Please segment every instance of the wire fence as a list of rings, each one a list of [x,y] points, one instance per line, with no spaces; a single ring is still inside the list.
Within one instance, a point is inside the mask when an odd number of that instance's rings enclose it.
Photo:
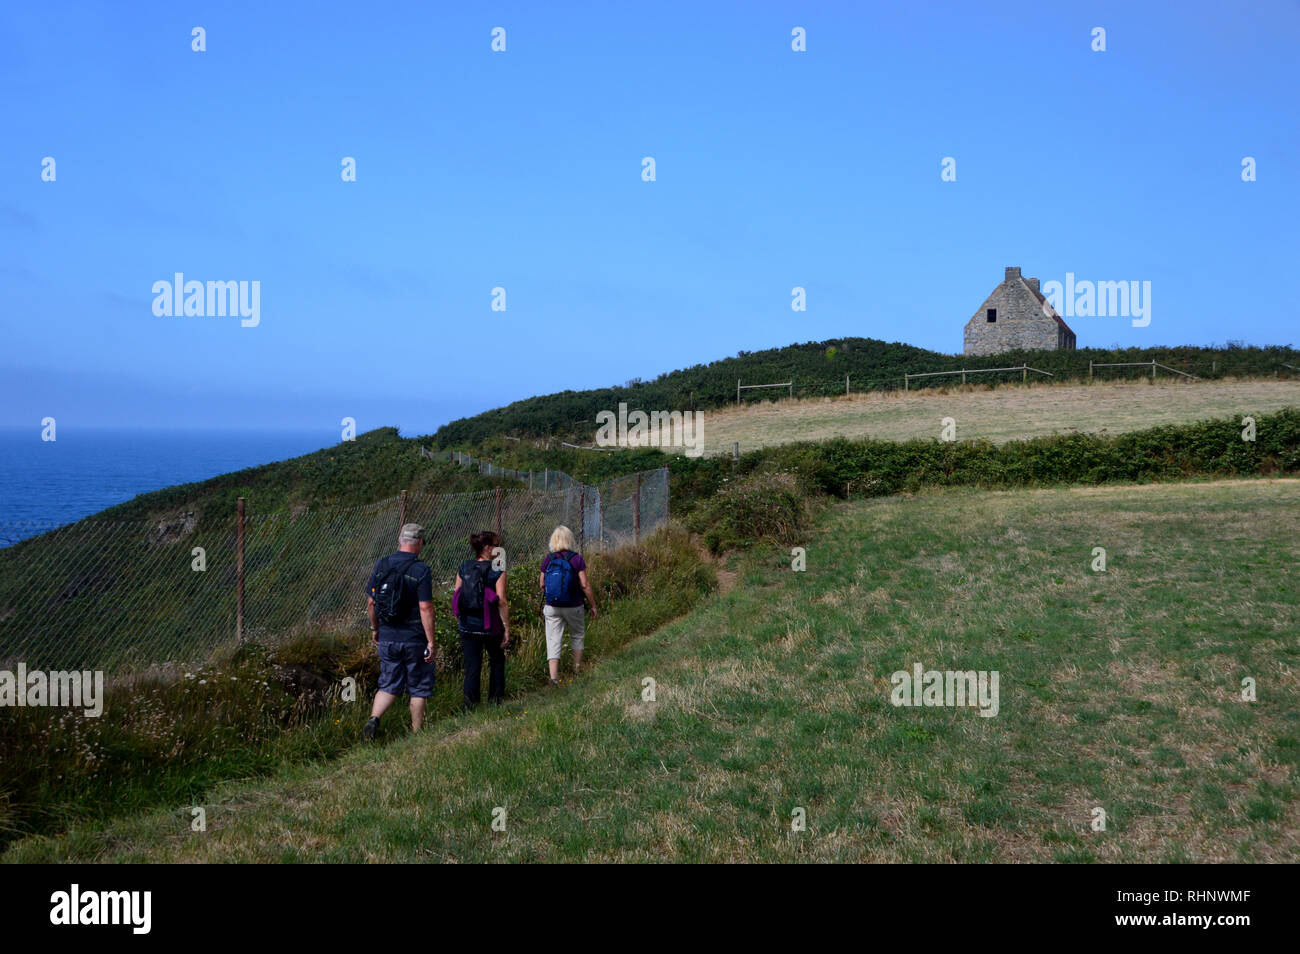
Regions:
[[[407,493],[364,506],[257,513],[249,500],[233,518],[210,520],[190,511],[149,523],[111,523],[90,519],[63,526],[0,523],[0,563],[0,670],[24,662],[29,670],[101,669],[116,675],[170,663],[200,663],[219,650],[251,639],[265,644],[307,635],[326,627],[366,625],[364,586],[376,559],[394,550],[400,524],[413,521],[426,527],[422,558],[433,570],[435,586],[450,585],[460,563],[468,557],[468,536],[486,528],[500,532],[510,567],[540,562],[555,525],[570,525],[585,552],[609,551],[638,540],[668,522],[668,472],[665,467],[592,486],[553,471],[534,480],[534,485],[458,494]]]

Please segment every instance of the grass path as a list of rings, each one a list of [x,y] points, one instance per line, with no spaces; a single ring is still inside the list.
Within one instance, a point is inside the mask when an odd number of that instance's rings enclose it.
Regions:
[[[188,807],[18,845],[5,860],[226,861],[1300,861],[1300,593],[1291,574],[1300,550],[1300,480],[1264,480],[1008,492],[955,490],[834,505],[806,542],[808,571],[792,573],[787,549],[767,548],[737,562],[735,588],[605,660],[576,684],[351,754],[332,764],[288,770],[272,780],[224,786],[207,805],[207,832],[191,832]],[[999,670],[1000,713],[985,719],[972,709],[891,706],[889,674],[917,662],[934,669]],[[1258,702],[1241,701],[1241,678],[1257,680]],[[1107,572],[1090,569],[1097,545],[1107,548]],[[790,830],[795,808],[806,811],[807,831]],[[1098,806],[1107,812],[1106,832],[1089,827]],[[656,701],[642,699],[645,678],[655,679]],[[495,809],[505,809],[505,831],[491,828]]]
[[[1084,384],[1006,385],[991,389],[981,385],[955,386],[947,392],[937,388],[908,392],[766,402],[704,412],[703,432],[706,454],[730,453],[734,441],[744,450],[803,440],[821,440],[838,436],[895,440],[938,438],[943,417],[955,419],[960,440],[985,439],[998,443],[1065,432],[1122,432],[1233,415],[1270,413],[1300,403],[1300,380],[1226,380],[1188,382],[1160,379],[1153,384],[1145,381]]]

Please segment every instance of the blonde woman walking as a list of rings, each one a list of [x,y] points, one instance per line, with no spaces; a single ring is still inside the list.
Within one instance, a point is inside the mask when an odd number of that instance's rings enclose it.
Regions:
[[[556,527],[549,540],[549,552],[542,562],[539,583],[544,599],[543,609],[551,686],[558,686],[559,662],[563,635],[567,628],[572,648],[575,674],[580,671],[585,639],[584,595],[594,618],[599,614],[587,574],[585,561],[577,549],[576,541],[570,528],[562,525]]]

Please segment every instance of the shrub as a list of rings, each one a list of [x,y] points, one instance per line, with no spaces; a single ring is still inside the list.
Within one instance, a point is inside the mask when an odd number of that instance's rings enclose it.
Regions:
[[[807,491],[792,473],[782,471],[755,474],[729,482],[696,510],[692,517],[693,527],[703,535],[706,544],[713,553],[746,547],[760,540],[773,540],[784,543],[793,541],[805,530],[808,519]]]

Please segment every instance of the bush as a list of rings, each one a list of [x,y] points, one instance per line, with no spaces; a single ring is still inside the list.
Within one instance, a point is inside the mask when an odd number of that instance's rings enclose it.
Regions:
[[[750,475],[728,483],[700,506],[692,516],[692,526],[702,534],[706,545],[714,553],[746,547],[760,540],[773,540],[784,543],[793,542],[805,531],[808,519],[807,491],[793,474],[786,472],[768,472]]]
[[[813,491],[840,497],[884,495],[935,486],[975,486],[987,488],[1156,481],[1201,476],[1264,476],[1300,473],[1300,410],[1286,409],[1272,415],[1258,415],[1256,440],[1242,441],[1240,417],[1165,426],[1115,435],[1095,434],[1056,435],[996,445],[987,442],[887,441],[835,439],[815,444],[784,445],[749,454],[739,464],[746,468],[772,467],[798,474]]]

